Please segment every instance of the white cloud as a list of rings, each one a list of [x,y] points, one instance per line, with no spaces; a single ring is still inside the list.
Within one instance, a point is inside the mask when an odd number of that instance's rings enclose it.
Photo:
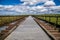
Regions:
[[[14,5],[16,6],[12,5],[0,5],[0,10],[9,10],[18,12],[23,13],[29,14],[30,12],[30,14],[32,13],[35,14],[33,13],[38,13],[43,12],[41,13],[45,12],[44,13],[48,11],[49,10],[45,7],[43,6],[46,5],[54,5],[56,4],[52,1],[49,2],[48,0],[20,0],[25,2],[21,5]],[[44,5],[40,6],[34,6],[30,7],[29,5],[33,5],[39,2],[46,2]],[[51,6],[50,9],[55,9],[53,10],[58,9],[60,10],[60,6]],[[51,2],[51,3],[50,4],[50,2]]]
[[[3,5],[0,5],[0,7],[3,7]]]
[[[13,7],[13,5],[0,5],[0,7],[9,8]]]
[[[2,5],[0,5],[0,10],[3,10],[4,8],[4,6]]]
[[[8,10],[13,7],[15,6],[11,5],[0,5],[0,10],[3,10],[8,9]]]
[[[26,4],[31,5],[32,5],[36,4],[40,2],[45,2],[50,0],[20,0],[24,2],[23,5],[28,5]]]
[[[41,9],[40,10],[45,8],[43,7],[45,6],[37,6],[37,9]]]
[[[47,12],[49,10],[45,9],[42,9],[41,12]]]
[[[48,1],[43,5],[46,6],[55,6],[55,3],[52,1]]]
[[[11,8],[15,6],[11,5],[6,5],[3,7],[7,8]]]
[[[60,6],[55,6],[55,9],[60,9]]]

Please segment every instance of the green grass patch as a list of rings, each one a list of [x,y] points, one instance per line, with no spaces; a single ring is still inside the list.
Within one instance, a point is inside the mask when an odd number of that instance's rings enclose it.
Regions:
[[[15,21],[24,17],[27,17],[25,16],[0,16],[0,26],[6,25],[10,23]]]
[[[60,25],[60,14],[45,14],[41,15],[35,15],[35,17],[45,20],[49,22],[50,20],[50,22],[55,24],[58,23],[56,24]],[[58,21],[56,22],[57,18],[58,16]]]

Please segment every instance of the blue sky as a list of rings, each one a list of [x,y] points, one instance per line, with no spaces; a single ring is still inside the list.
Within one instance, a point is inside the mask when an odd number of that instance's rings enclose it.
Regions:
[[[23,3],[24,2],[22,2],[19,0],[0,0],[0,4],[3,5],[15,5]]]
[[[55,0],[53,1],[57,4],[55,5],[60,5],[60,0]]]
[[[16,5],[24,3],[23,2],[19,0],[0,0],[0,5]],[[60,5],[60,0],[55,0],[53,1],[57,4],[55,5]],[[38,5],[42,5],[44,3],[38,3],[40,4],[36,4]]]
[[[31,14],[32,13],[34,14],[34,13],[36,14],[39,13],[40,14],[40,13],[47,13],[48,12],[48,8],[47,7],[45,7],[45,5],[49,5],[50,6],[50,13],[57,13],[58,11],[60,11],[60,0],[0,0],[0,14],[4,13],[3,14],[9,14],[10,15],[10,12],[11,14],[14,14],[14,12],[16,12],[15,14],[18,12],[18,14],[20,13],[20,14],[24,14],[25,12],[26,14]],[[52,9],[53,11],[51,11]],[[1,11],[1,10],[3,10]],[[2,11],[4,11],[2,12]],[[6,11],[5,10],[6,10]],[[12,11],[12,12],[11,12]],[[54,11],[54,12],[53,12]],[[9,13],[8,13],[9,12]]]

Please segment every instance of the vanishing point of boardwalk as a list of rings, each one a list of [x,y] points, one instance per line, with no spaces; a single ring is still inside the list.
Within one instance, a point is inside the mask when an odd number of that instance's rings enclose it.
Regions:
[[[22,22],[10,35],[6,38],[4,39],[7,40],[51,40],[49,37],[41,28],[34,20],[33,17],[30,16],[26,18],[25,21]]]

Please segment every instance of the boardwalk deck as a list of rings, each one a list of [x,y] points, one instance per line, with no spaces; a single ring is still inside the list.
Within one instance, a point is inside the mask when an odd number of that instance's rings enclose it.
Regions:
[[[21,23],[10,35],[6,38],[4,39],[7,40],[51,40],[48,36],[40,27],[33,19],[30,15],[27,19],[26,17],[26,20]]]

